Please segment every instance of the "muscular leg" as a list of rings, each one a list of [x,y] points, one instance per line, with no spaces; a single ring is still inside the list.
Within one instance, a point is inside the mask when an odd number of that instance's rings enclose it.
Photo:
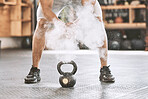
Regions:
[[[44,25],[46,21],[45,19],[40,19],[40,20],[37,25],[33,38],[33,44],[32,51],[33,49],[32,56],[33,60],[32,58],[33,62],[33,67],[37,67],[38,69],[39,65],[39,62],[41,58],[42,52],[44,50],[45,44],[45,33],[47,29],[47,28],[44,27]]]
[[[104,45],[100,48],[100,59],[101,63],[100,76],[100,81],[107,82],[114,82],[115,80],[115,79],[111,73],[110,68],[109,70],[109,66],[107,66],[107,62],[108,52],[107,36],[105,35]]]
[[[33,64],[32,68],[31,68],[29,73],[24,80],[25,80],[25,83],[30,83],[28,84],[32,83],[36,83],[40,81],[41,80],[40,75],[40,69],[38,69],[38,65],[41,58],[42,52],[44,48],[45,44],[45,33],[47,29],[47,28],[44,27],[44,25],[46,22],[46,20],[44,19],[40,19],[42,20],[38,21],[34,36],[33,37],[33,50],[32,48],[33,52],[32,54],[33,58]]]

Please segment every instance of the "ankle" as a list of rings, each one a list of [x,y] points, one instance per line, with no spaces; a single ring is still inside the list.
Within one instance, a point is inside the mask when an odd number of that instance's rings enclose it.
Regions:
[[[107,65],[103,66],[105,65],[101,66],[101,70],[103,67],[107,67]]]
[[[33,68],[39,69],[38,66],[32,65],[32,69]]]

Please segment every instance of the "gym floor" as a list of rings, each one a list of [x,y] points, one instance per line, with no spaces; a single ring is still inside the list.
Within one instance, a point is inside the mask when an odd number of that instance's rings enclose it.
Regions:
[[[74,88],[62,88],[58,81],[60,76],[56,68],[57,61],[55,55],[58,52],[54,51],[44,51],[43,56],[40,63],[41,75],[42,79],[40,83],[34,84],[24,84],[24,78],[28,73],[32,63],[31,60],[31,50],[1,50],[0,59],[0,99],[148,99],[148,52],[140,51],[109,51],[109,58],[108,62],[111,66],[111,70],[116,79],[116,83],[101,83],[99,80],[99,71],[100,65],[98,56],[96,52],[92,51],[79,51],[76,56],[75,62],[76,62],[78,66],[78,70],[75,76],[77,82]],[[63,67],[63,69],[69,71],[67,70],[71,70],[71,66]],[[59,54],[65,54],[64,53]]]

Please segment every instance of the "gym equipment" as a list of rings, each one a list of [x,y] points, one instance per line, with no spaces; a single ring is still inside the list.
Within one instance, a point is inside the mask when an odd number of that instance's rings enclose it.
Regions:
[[[61,62],[58,63],[57,68],[58,71],[62,76],[59,77],[59,81],[60,85],[64,88],[74,87],[75,83],[76,85],[76,79],[72,76],[76,73],[77,69],[77,66],[75,62],[73,61],[66,63],[65,63],[61,61]],[[73,69],[72,72],[64,72],[61,70],[61,66],[65,65],[63,64],[69,64],[73,65]]]
[[[121,41],[122,36],[121,32],[117,31],[107,31],[107,36],[109,40],[114,41]]]
[[[146,4],[146,0],[140,0],[140,4]]]
[[[124,50],[131,50],[132,49],[131,45],[131,41],[129,40],[123,40],[121,44],[121,48]]]
[[[144,50],[145,48],[145,44],[144,40],[140,39],[134,39],[131,41],[132,45],[132,49],[137,50]]]
[[[109,46],[108,44],[110,50],[119,50],[121,46],[121,42],[122,38],[121,40],[122,35],[121,32],[117,31],[112,31],[114,32],[109,32],[108,34],[109,44],[108,42]]]
[[[115,19],[115,23],[123,23],[123,18],[122,17],[118,17]]]
[[[119,50],[121,45],[120,46],[120,42],[115,40],[116,41],[109,41],[109,49],[112,50]]]
[[[23,39],[22,42],[22,48],[27,48],[25,49],[30,48],[32,47],[32,42],[31,38],[27,37]]]

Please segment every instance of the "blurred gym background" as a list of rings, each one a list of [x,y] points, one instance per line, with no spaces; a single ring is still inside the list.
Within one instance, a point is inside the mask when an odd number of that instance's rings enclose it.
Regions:
[[[101,5],[102,9],[104,22],[108,37],[109,43],[108,43],[110,51],[111,50],[148,50],[148,7],[146,7],[148,4],[148,0],[98,0]],[[16,48],[31,49],[32,41],[32,37],[35,29],[36,23],[36,12],[38,4],[38,0],[0,0],[0,49],[12,49]],[[62,0],[55,0],[55,2],[57,6],[62,3]],[[81,49],[89,49],[84,45],[79,44],[81,45],[79,45]],[[81,0],[76,0],[79,1]]]

